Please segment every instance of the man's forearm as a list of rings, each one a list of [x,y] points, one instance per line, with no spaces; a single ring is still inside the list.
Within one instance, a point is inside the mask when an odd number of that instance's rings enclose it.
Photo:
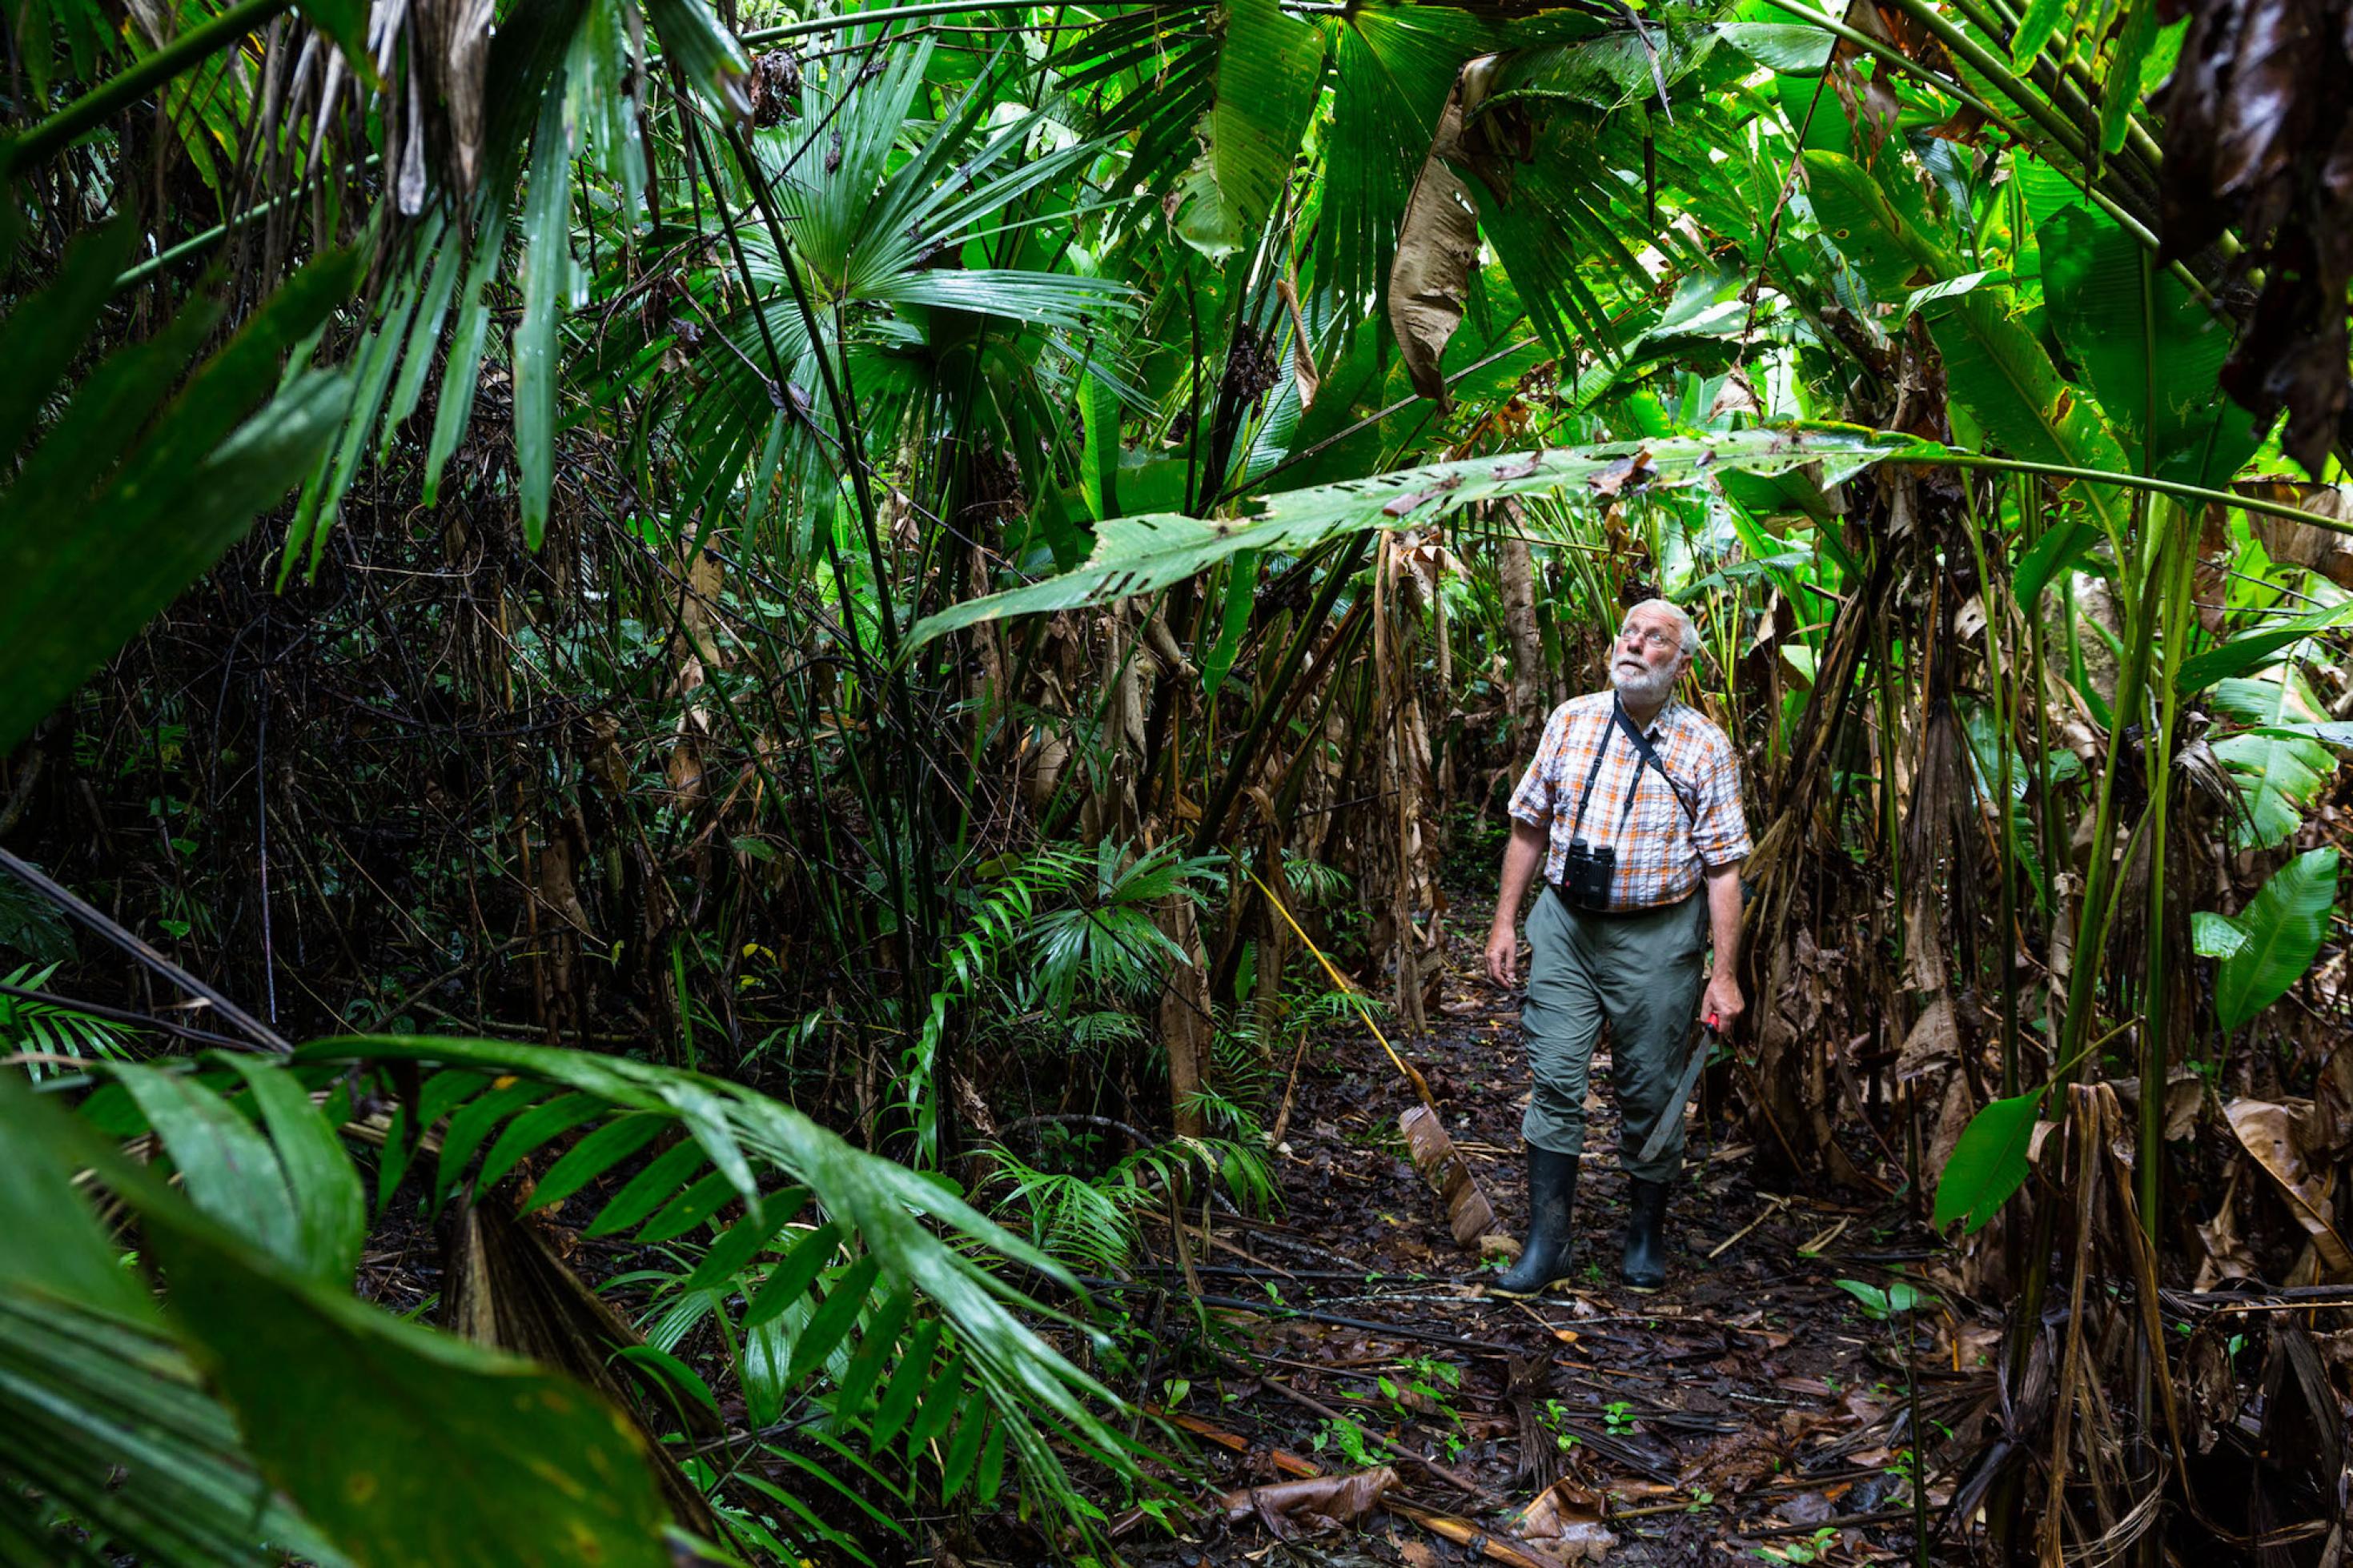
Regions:
[[[1742,908],[1740,883],[1740,861],[1707,870],[1706,882],[1713,938],[1713,972],[1718,975],[1737,975]]]
[[[1494,926],[1500,930],[1515,926],[1522,905],[1545,852],[1546,836],[1544,831],[1514,819],[1513,833],[1504,854],[1499,897],[1494,915]]]

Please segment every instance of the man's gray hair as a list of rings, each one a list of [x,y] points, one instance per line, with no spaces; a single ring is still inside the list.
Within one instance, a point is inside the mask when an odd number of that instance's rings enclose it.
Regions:
[[[1624,620],[1630,622],[1636,611],[1653,610],[1662,612],[1672,618],[1679,627],[1681,653],[1686,660],[1695,656],[1701,646],[1701,635],[1694,618],[1682,606],[1663,598],[1652,597],[1628,607]]]

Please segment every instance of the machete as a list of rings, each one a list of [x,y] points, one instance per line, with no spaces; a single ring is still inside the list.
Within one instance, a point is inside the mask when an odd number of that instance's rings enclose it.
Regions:
[[[1662,1152],[1674,1132],[1682,1128],[1684,1112],[1717,1039],[1718,1017],[1712,1012],[1704,1019],[1704,1026],[1693,1042],[1677,1092],[1662,1113],[1659,1121],[1639,1152],[1638,1163],[1648,1163]]]

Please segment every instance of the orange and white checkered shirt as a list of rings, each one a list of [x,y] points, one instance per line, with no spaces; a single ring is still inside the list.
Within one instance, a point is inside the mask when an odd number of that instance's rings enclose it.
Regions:
[[[1675,787],[1672,795],[1614,722],[1614,692],[1606,690],[1570,700],[1552,712],[1534,760],[1511,797],[1510,815],[1521,822],[1550,830],[1544,878],[1557,886],[1563,877],[1567,847],[1580,831],[1588,845],[1615,847],[1616,861],[1610,893],[1612,910],[1649,909],[1676,903],[1699,889],[1705,871],[1744,860],[1752,847],[1742,807],[1737,756],[1724,731],[1687,704],[1670,699],[1646,732]],[[1578,829],[1575,820],[1585,782],[1605,737],[1609,742]]]

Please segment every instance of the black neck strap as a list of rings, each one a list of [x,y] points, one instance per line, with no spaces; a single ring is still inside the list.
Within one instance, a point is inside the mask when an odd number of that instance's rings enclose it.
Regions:
[[[1687,817],[1696,824],[1692,809],[1650,742],[1625,710],[1621,697],[1613,692],[1612,722],[1597,752],[1581,791],[1572,826],[1572,839],[1580,836],[1582,821],[1602,763],[1615,733],[1623,731],[1639,758],[1633,787],[1627,792],[1617,830],[1622,831],[1641,785],[1641,770],[1644,765],[1655,769]]]

